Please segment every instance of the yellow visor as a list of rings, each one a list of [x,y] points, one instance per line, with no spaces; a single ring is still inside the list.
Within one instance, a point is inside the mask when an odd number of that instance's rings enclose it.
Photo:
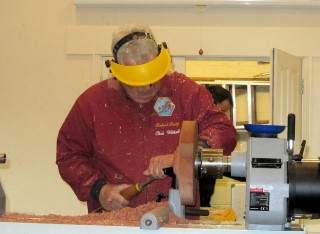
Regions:
[[[109,68],[114,77],[120,81],[128,85],[135,86],[144,86],[152,84],[160,80],[166,75],[169,70],[171,63],[171,57],[169,52],[162,42],[160,54],[156,58],[151,61],[144,64],[129,66],[122,65],[110,60],[110,64]]]

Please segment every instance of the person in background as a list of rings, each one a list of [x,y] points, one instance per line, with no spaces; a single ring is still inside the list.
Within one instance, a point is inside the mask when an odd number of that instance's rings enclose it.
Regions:
[[[198,137],[200,145],[215,148],[222,148],[225,154],[229,155],[236,145],[236,132],[231,122],[221,110],[213,104],[212,97],[206,88],[201,86],[183,74],[171,71],[171,56],[165,43],[158,45],[150,28],[143,25],[123,26],[113,33],[111,49],[115,60],[105,62],[112,73],[113,77],[98,83],[89,88],[78,97],[62,125],[57,138],[57,147],[56,162],[62,179],[70,185],[79,200],[87,202],[88,212],[93,212],[100,208],[109,211],[126,207],[136,207],[142,204],[156,201],[160,195],[167,194],[171,186],[172,178],[165,175],[162,169],[173,166],[173,154],[179,143],[179,138],[182,122],[186,120],[196,121],[198,125]],[[156,179],[130,201],[126,200],[119,192],[137,182],[150,178]],[[196,206],[200,205],[199,197]]]
[[[216,104],[222,111],[226,112],[230,110],[233,106],[233,102],[231,94],[228,90],[219,85],[215,85],[211,86],[208,86],[207,88],[212,95],[212,96],[214,100],[214,104]]]
[[[232,97],[229,91],[229,90],[226,89],[219,85],[213,85],[211,86],[207,86],[207,88],[212,95],[214,102],[215,105],[219,107],[222,111],[226,113],[227,112],[233,107],[233,102]],[[211,207],[210,203],[212,195],[213,196],[216,179],[202,178],[199,180],[200,198],[200,203],[201,207]]]

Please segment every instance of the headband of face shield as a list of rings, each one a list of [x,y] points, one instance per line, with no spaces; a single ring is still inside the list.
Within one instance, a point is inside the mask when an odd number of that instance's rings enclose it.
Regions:
[[[152,40],[156,43],[153,37],[150,33],[144,32],[134,32],[120,39],[114,46],[112,51],[115,62],[119,62],[117,60],[117,54],[120,48],[125,44],[130,41],[141,38],[148,38]]]
[[[159,47],[159,55],[152,60],[144,64],[128,66],[119,64],[114,61],[110,61],[108,60],[105,62],[110,71],[116,79],[117,78],[121,82],[128,85],[133,86],[144,86],[152,84],[159,81],[161,79],[167,74],[171,65],[171,57],[167,47],[166,43],[163,43],[157,47]],[[117,52],[121,46],[117,47],[117,51],[113,50],[113,53]],[[119,41],[116,45],[121,41],[127,37],[125,37]],[[124,42],[125,44],[128,40]],[[151,38],[147,36],[148,38],[153,39]]]

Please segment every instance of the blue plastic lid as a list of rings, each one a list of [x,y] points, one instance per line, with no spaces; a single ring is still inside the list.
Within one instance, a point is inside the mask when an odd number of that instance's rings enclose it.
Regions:
[[[284,130],[286,126],[278,125],[272,125],[254,124],[244,124],[245,129],[249,132],[253,133],[266,134],[278,134],[284,131]]]

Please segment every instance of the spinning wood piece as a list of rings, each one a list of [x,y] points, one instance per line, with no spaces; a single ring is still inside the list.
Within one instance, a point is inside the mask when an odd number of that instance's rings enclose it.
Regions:
[[[198,129],[196,121],[183,121],[182,125],[179,142],[177,149],[174,154],[174,161],[173,166],[174,172],[178,181],[179,191],[180,191],[181,203],[184,205],[195,205],[196,190],[197,186],[197,181],[195,178],[195,172],[194,168],[195,156],[197,154],[198,142]]]

